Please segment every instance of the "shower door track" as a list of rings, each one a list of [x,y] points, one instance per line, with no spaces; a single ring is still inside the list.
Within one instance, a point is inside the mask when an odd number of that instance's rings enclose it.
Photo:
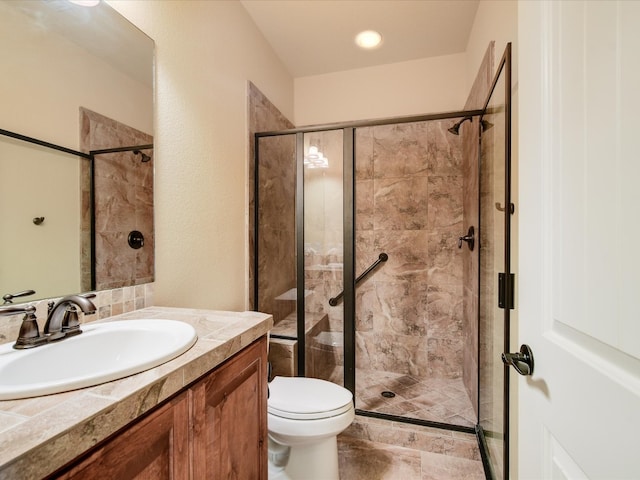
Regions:
[[[451,431],[456,431],[464,433],[475,434],[476,432],[475,428],[466,426],[426,420],[398,415],[389,414],[366,410],[356,409],[355,414],[366,417],[374,418],[415,425],[440,429]]]

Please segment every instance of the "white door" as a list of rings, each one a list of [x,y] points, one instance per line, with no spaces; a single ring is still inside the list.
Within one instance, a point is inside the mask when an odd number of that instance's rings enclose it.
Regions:
[[[518,385],[517,478],[640,479],[640,1],[560,1],[519,1],[519,131],[520,135],[518,195],[519,223],[518,327],[520,343],[530,344],[536,361],[533,377],[521,377],[512,372],[512,380]]]

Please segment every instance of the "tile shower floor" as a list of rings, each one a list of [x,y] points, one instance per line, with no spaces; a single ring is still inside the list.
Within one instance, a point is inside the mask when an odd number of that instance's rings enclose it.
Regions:
[[[476,423],[475,411],[461,379],[422,379],[408,375],[389,372],[360,369],[356,369],[356,408],[364,410],[468,427],[474,427]],[[342,367],[338,367],[330,380],[342,385]],[[392,392],[396,395],[391,398],[383,396],[381,392]]]
[[[484,480],[485,477],[475,435],[357,416],[352,425],[338,437],[340,479],[347,480]]]

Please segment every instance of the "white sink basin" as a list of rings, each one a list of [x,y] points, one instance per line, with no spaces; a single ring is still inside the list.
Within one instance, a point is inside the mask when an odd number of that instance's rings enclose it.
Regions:
[[[197,340],[195,329],[187,323],[172,320],[143,319],[82,325],[83,334],[27,350],[16,350],[12,348],[13,342],[0,345],[0,400],[18,399],[50,394],[91,386],[129,376],[160,365],[186,352]]]

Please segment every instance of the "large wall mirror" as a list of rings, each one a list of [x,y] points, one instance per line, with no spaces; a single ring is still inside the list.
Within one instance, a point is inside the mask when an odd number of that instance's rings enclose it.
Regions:
[[[66,0],[0,0],[0,60],[3,70],[0,80],[0,129],[83,153],[76,155],[0,134],[0,217],[2,221],[0,240],[0,296],[35,289],[35,294],[14,298],[15,303],[92,290],[109,289],[146,283],[154,280],[153,173],[153,41],[103,1],[90,7]]]

